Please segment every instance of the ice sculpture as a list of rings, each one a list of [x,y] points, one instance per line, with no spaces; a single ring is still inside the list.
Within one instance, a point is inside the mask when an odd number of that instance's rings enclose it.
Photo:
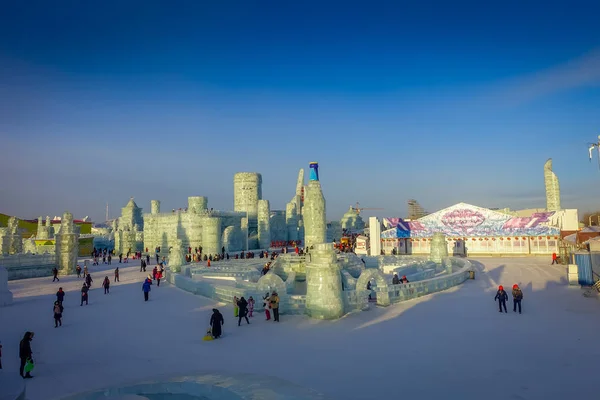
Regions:
[[[173,247],[171,249],[169,254],[168,265],[172,272],[180,272],[182,267],[185,263],[184,254],[185,254],[184,250],[182,246],[182,241],[179,239],[174,239],[172,242]]]
[[[73,223],[73,216],[70,212],[65,212],[62,217],[60,231],[55,236],[55,251],[57,259],[57,269],[63,274],[73,274],[75,271],[79,249],[79,235]]]
[[[311,171],[310,176],[310,181],[305,190],[305,200],[303,209],[304,231],[304,238],[305,247],[309,248],[314,245],[326,242],[326,233],[327,229],[325,209],[326,209],[326,203],[322,191],[318,176],[318,163],[314,162],[310,164]]]
[[[444,258],[448,258],[448,248],[446,239],[445,235],[441,232],[435,232],[432,238],[430,248],[430,260],[437,264],[441,264]]]
[[[558,211],[561,209],[560,194],[560,190],[559,181],[556,175],[552,170],[552,160],[551,158],[546,161],[544,165],[544,174],[546,194],[547,206],[547,211]]]
[[[306,312],[311,318],[322,319],[336,319],[344,316],[344,303],[342,295],[342,289],[341,272],[332,243],[316,243],[311,251],[310,261],[306,266],[306,280],[307,284],[306,305]]]
[[[257,219],[257,223],[259,246],[260,249],[269,249],[271,240],[270,229],[270,204],[268,200],[259,200],[258,203]]]

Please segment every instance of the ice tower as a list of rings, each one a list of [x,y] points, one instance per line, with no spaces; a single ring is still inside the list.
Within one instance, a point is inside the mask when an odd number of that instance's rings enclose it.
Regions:
[[[305,197],[303,210],[304,230],[304,237],[305,247],[309,248],[314,245],[326,242],[326,232],[327,228],[325,211],[326,205],[319,180],[318,169],[318,162],[310,162],[310,180],[305,190]]]

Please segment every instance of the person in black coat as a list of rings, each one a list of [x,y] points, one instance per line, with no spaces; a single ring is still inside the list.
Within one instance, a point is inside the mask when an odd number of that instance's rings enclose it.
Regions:
[[[248,304],[244,297],[241,297],[237,304],[239,308],[238,321],[238,326],[242,325],[241,324],[242,318],[244,318],[247,322],[248,325],[249,321],[247,315],[248,311],[247,308]]]
[[[54,314],[55,326],[56,329],[58,326],[62,326],[62,314],[64,310],[64,308],[60,302],[55,300],[53,310]]]
[[[499,304],[499,312],[502,313],[502,308],[504,308],[504,312],[507,313],[506,301],[508,300],[508,296],[506,292],[504,290],[503,286],[499,286],[499,288],[494,299],[494,300],[498,300]]]
[[[222,315],[219,311],[218,309],[213,309],[213,314],[211,317],[210,321],[210,325],[212,329],[212,335],[214,338],[218,338],[221,336],[222,332],[222,326],[224,323],[224,319]]]
[[[27,361],[29,358],[33,363],[31,345],[30,343],[35,333],[27,331],[24,335],[23,339],[20,342],[19,355],[21,363],[20,364],[20,375],[24,378],[33,378],[28,371],[24,376],[24,368]]]

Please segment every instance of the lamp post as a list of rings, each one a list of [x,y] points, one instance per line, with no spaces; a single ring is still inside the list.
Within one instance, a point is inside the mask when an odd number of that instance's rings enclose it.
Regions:
[[[246,252],[248,252],[249,248],[248,240],[249,234],[249,215],[247,210],[246,213],[246,217],[247,221],[246,230]]]

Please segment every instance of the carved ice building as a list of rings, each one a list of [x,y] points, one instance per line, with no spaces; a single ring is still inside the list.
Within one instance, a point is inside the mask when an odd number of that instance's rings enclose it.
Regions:
[[[121,215],[116,221],[116,223],[113,227],[115,254],[127,254],[128,251],[134,252],[143,250],[143,239],[144,219],[142,213],[143,209],[137,206],[132,196],[126,206],[121,209]]]

